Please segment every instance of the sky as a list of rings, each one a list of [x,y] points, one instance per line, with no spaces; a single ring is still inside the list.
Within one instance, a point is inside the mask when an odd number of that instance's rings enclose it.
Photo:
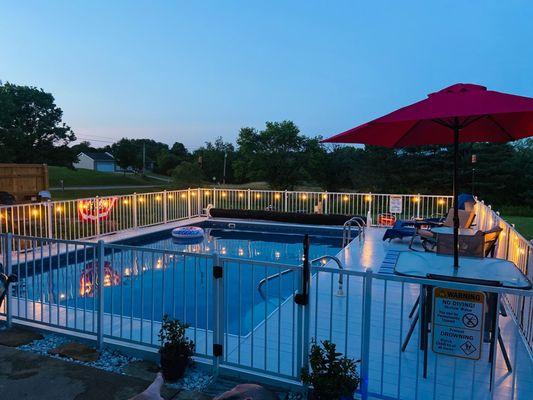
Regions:
[[[53,94],[64,113],[63,120],[73,128],[79,138],[103,146],[122,137],[137,138],[145,137],[171,144],[179,140],[192,150],[221,135],[226,141],[234,142],[241,127],[250,126],[261,129],[267,121],[293,120],[305,135],[327,137],[421,99],[429,93],[458,82],[478,83],[495,90],[533,97],[533,2],[529,1],[258,1],[22,1],[0,0],[0,81],[39,87]]]

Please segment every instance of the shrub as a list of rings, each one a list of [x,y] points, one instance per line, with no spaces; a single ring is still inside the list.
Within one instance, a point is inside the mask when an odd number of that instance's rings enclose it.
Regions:
[[[171,320],[168,315],[165,314],[163,318],[162,325],[159,332],[159,339],[161,343],[161,350],[167,354],[173,356],[183,356],[190,359],[194,353],[195,345],[193,341],[186,338],[185,333],[188,325],[182,323],[178,320]]]
[[[314,395],[318,400],[327,399],[339,399],[343,397],[351,397],[358,388],[360,381],[356,368],[358,362],[348,358],[337,352],[335,344],[325,340],[321,346],[314,341],[311,347],[309,358],[309,363],[312,371],[302,370],[302,381],[308,385],[312,385]]]

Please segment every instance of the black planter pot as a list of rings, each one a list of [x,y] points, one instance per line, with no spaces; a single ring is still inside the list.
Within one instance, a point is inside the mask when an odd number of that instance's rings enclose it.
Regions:
[[[173,352],[167,352],[163,350],[160,353],[160,361],[162,373],[164,378],[165,382],[175,382],[181,378],[184,374],[189,362],[189,357],[181,355],[177,355]]]

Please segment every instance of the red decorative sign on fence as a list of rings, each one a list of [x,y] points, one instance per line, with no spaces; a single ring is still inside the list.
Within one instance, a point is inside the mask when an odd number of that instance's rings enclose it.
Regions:
[[[77,207],[80,218],[84,221],[93,221],[105,219],[108,217],[117,200],[116,196],[111,198],[95,199],[90,199],[78,200],[78,205]]]

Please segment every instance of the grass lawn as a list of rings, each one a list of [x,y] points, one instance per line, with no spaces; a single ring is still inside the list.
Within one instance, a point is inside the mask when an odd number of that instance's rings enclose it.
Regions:
[[[516,229],[527,239],[529,240],[533,239],[533,217],[517,216],[503,216],[504,219],[511,223],[515,224]]]
[[[114,188],[106,189],[76,190],[57,190],[51,191],[52,199],[55,200],[62,200],[75,199],[99,196],[104,196],[128,194],[137,193],[156,192],[166,190],[175,190],[177,189],[172,187],[166,186],[158,186],[156,187],[140,187],[134,188],[112,189]]]
[[[65,167],[49,166],[49,187],[56,188],[61,186],[61,180],[63,180],[65,187],[74,186],[89,186],[138,185],[161,184],[160,180],[151,179],[131,174],[115,173],[111,173],[101,172],[83,169],[73,170]]]

